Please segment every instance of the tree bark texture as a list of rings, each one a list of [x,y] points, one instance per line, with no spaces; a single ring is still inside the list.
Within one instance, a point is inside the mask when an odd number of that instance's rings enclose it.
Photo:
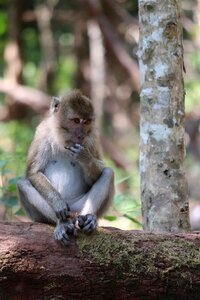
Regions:
[[[24,9],[24,0],[10,0],[9,3],[8,17],[9,33],[8,42],[5,48],[4,53],[4,57],[6,65],[5,74],[5,79],[12,84],[21,84],[23,81],[22,75],[23,71],[23,67],[24,61],[23,62],[22,39],[22,34],[21,36],[22,28],[22,17]],[[27,113],[27,108],[23,103],[15,102],[13,98],[8,94],[5,99],[7,105],[4,106],[4,116],[1,111],[2,120],[7,121],[11,119],[21,119],[25,117]]]
[[[187,195],[187,186],[183,164],[185,152],[184,139],[184,95],[183,70],[183,48],[182,44],[181,9],[180,5],[181,1],[163,0],[139,0],[140,41],[139,53],[141,77],[141,121],[140,125],[141,135],[141,140],[140,144],[141,148],[140,156],[141,176],[141,194],[144,229],[156,232],[172,232],[185,231],[189,229],[189,219]]]
[[[199,299],[200,291],[200,233],[180,234],[154,234],[141,231],[124,231],[114,228],[101,228],[94,234],[87,236],[81,234],[77,238],[73,239],[69,247],[64,247],[54,241],[53,232],[53,227],[36,223],[18,223],[0,222],[0,300],[43,300],[72,299],[90,300],[113,299],[122,300],[171,299]]]

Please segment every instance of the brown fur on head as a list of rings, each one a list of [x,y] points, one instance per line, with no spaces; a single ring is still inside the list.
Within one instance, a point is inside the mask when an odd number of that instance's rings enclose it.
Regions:
[[[57,120],[57,124],[59,128],[59,134],[62,141],[62,144],[69,145],[77,143],[84,144],[86,143],[88,139],[92,136],[94,129],[94,111],[92,103],[90,99],[85,96],[78,89],[73,91],[65,94],[60,98],[54,98],[51,106],[53,113]]]
[[[90,117],[94,115],[94,111],[92,103],[90,99],[82,94],[80,90],[74,90],[74,91],[64,94],[61,98],[60,108],[62,113],[63,111],[64,115],[66,111],[69,111],[69,108],[84,118],[85,117]]]

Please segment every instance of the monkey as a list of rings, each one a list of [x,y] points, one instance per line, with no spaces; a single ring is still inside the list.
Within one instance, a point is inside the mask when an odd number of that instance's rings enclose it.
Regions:
[[[77,229],[87,234],[97,229],[98,225],[98,220],[111,205],[114,193],[114,172],[110,167],[106,167],[103,162],[99,144],[97,130],[95,124],[95,115],[92,101],[79,90],[74,90],[64,94],[60,97],[53,97],[48,114],[36,129],[35,135],[28,151],[25,178],[20,179],[17,184],[19,196],[22,205],[27,213],[33,221],[55,225],[54,235],[55,240],[61,242],[64,246],[70,244],[70,235],[77,235]]]

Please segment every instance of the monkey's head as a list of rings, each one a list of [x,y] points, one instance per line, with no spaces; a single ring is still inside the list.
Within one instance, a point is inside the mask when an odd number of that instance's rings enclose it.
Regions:
[[[51,111],[54,115],[56,117],[59,134],[65,147],[66,145],[70,146],[77,143],[78,144],[84,145],[87,139],[92,132],[94,125],[95,116],[94,115],[94,109],[91,100],[82,94],[78,89],[69,93],[64,94],[61,98],[54,97],[51,104]]]

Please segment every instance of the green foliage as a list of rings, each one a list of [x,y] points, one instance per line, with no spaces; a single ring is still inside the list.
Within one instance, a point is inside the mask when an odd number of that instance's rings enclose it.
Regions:
[[[107,216],[105,216],[105,220],[112,222],[115,221],[116,225],[120,227],[120,219],[126,219],[131,221],[129,226],[133,229],[141,229],[142,225],[141,224],[141,209],[140,196],[139,171],[137,167],[135,169],[128,171],[118,168],[111,161],[107,160],[106,163],[109,166],[113,168],[115,175],[115,190],[116,190],[112,208]]]
[[[195,107],[198,107],[199,105],[200,93],[199,85],[199,81],[197,77],[197,74],[199,77],[200,71],[200,53],[198,52],[194,52],[189,55],[188,56],[189,62],[190,62],[193,69],[193,73],[191,77],[186,76],[185,81],[185,91],[186,89],[185,104],[186,112],[189,112],[195,109]]]
[[[0,36],[5,34],[7,32],[7,28],[8,16],[6,12],[4,11],[0,11]]]
[[[41,50],[40,46],[39,37],[36,27],[26,27],[22,32],[22,36],[23,48],[25,59],[25,61],[29,62],[33,62],[37,65],[39,65],[41,58]]]
[[[198,81],[186,81],[185,88],[186,89],[185,104],[186,112],[190,112],[190,111],[194,110],[194,107],[198,107],[199,105],[200,94],[199,83]]]
[[[57,76],[55,82],[55,89],[56,91],[60,91],[72,88],[74,86],[75,86],[73,79],[75,77],[73,76],[75,72],[76,68],[76,64],[75,59],[73,56],[70,56],[66,57],[60,57],[58,61],[58,69]]]
[[[5,210],[4,214],[6,219],[12,219],[14,214],[18,213],[21,208],[19,203],[18,200],[16,186],[17,181],[20,177],[17,176],[17,169],[14,170],[13,166],[15,166],[16,162],[16,155],[14,159],[12,156],[6,156],[4,152],[0,152],[0,178],[1,182],[0,189],[0,202],[4,205],[5,209]]]
[[[6,219],[13,219],[15,215],[22,215],[23,211],[18,200],[18,198],[16,186],[17,180],[21,177],[24,172],[26,156],[27,148],[31,141],[33,133],[33,130],[28,126],[23,123],[14,121],[7,124],[0,124],[0,133],[1,137],[0,150],[0,203],[4,204],[5,210],[4,214]]]

